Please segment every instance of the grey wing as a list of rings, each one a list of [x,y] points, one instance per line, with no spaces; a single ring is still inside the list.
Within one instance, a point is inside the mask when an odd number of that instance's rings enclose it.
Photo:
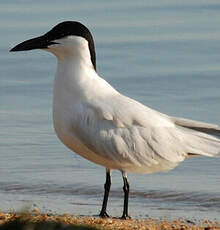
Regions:
[[[180,140],[183,138],[181,133],[170,121],[151,110],[147,110],[141,105],[135,102],[126,101],[126,106],[123,107],[123,103],[119,103],[119,109],[109,108],[103,105],[95,106],[84,106],[84,111],[80,115],[79,113],[78,122],[74,124],[74,132],[86,147],[95,153],[114,162],[117,168],[128,171],[150,173],[158,171],[166,171],[176,166],[180,161],[184,160],[187,154],[184,146]],[[155,125],[150,123],[158,123]]]

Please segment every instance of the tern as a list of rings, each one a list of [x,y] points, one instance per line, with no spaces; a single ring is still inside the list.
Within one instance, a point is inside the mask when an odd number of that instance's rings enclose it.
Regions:
[[[109,217],[106,210],[111,183],[111,170],[117,170],[121,171],[123,179],[124,202],[122,219],[130,218],[128,213],[129,183],[127,177],[127,172],[136,173],[152,173],[160,171],[167,171],[172,169],[185,159],[201,155],[210,157],[215,156],[220,156],[220,126],[218,125],[169,116],[152,109],[128,97],[121,94],[106,81],[98,75],[96,68],[96,55],[94,41],[91,33],[88,28],[79,22],[75,21],[66,21],[60,23],[43,35],[23,42],[14,47],[9,51],[21,51],[37,49],[42,49],[55,55],[57,59],[57,68],[54,82],[53,97],[53,121],[56,134],[63,144],[76,153],[89,160],[106,168],[106,181],[104,187],[104,198],[99,217]]]

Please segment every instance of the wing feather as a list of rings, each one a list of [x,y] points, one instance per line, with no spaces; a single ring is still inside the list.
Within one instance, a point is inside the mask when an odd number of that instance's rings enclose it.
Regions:
[[[176,117],[172,117],[172,119],[175,123],[176,125],[187,128],[198,131],[203,132],[207,134],[213,135],[215,136],[220,137],[220,127],[219,125],[213,124],[197,121],[192,120],[183,118]]]
[[[103,104],[99,103],[93,104],[87,104],[83,106],[83,111],[78,116],[77,121],[74,125],[73,129],[83,144],[89,149],[95,153],[112,161],[120,168],[129,171],[137,172],[138,170],[147,173],[151,173],[157,171],[166,171],[176,166],[179,162],[184,160],[186,153],[184,151],[184,147],[181,143],[181,133],[169,119],[157,112],[152,110],[133,100],[123,96],[117,96],[117,103],[109,103]],[[106,106],[109,104],[113,105],[110,107]],[[111,102],[114,101],[111,97]]]

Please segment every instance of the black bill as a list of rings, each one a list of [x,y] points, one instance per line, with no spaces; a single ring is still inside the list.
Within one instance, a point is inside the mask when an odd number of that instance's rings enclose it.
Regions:
[[[44,35],[39,37],[27,40],[17,45],[10,50],[10,52],[21,51],[26,51],[36,49],[44,49],[48,48],[49,45],[58,44],[55,42],[53,42],[48,39],[47,36]]]

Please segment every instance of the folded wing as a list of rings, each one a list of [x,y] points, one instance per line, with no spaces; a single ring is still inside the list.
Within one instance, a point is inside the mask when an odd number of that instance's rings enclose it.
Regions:
[[[106,98],[104,103],[97,101],[93,103],[83,105],[83,109],[78,115],[77,122],[75,122],[73,129],[75,133],[83,144],[89,149],[95,153],[106,158],[115,163],[115,167],[121,170],[143,173],[150,173],[158,171],[166,171],[174,167],[180,162],[184,160],[187,156],[187,149],[184,143],[184,136],[182,133],[168,117],[148,108],[138,102],[118,94],[117,97],[108,99]]]

